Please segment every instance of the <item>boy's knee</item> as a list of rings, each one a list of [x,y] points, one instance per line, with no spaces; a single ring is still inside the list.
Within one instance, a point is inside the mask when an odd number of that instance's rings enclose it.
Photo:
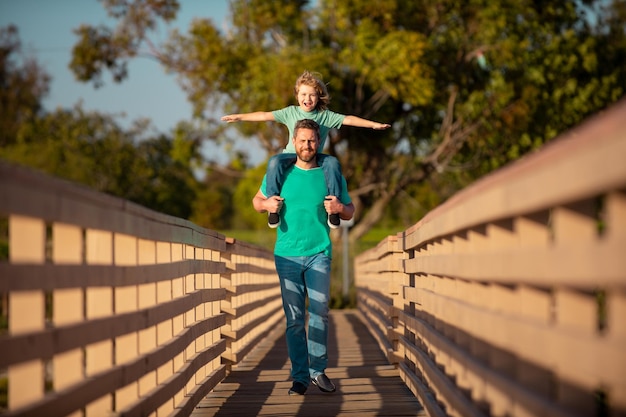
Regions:
[[[329,165],[329,167],[340,170],[340,163],[338,159],[334,157],[331,156],[331,157],[326,158],[326,160],[324,163]]]
[[[325,154],[322,154],[318,155],[318,163],[327,168],[333,170],[337,169],[338,170],[342,169],[341,168],[339,160],[336,157]]]
[[[278,159],[276,155],[270,158],[267,165],[267,169],[269,170],[273,170],[277,169],[278,165]]]

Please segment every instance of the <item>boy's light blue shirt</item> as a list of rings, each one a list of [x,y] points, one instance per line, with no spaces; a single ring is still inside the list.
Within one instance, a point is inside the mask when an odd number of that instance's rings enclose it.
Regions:
[[[306,170],[293,165],[286,172],[281,195],[284,199],[284,203],[280,212],[281,223],[277,230],[277,237],[274,251],[275,255],[287,257],[304,256],[311,256],[322,252],[328,256],[332,257],[332,244],[327,223],[327,213],[324,207],[323,203],[327,193],[327,188],[323,170],[319,167]],[[344,204],[351,204],[351,199],[348,193],[346,180],[342,176],[342,197],[340,201]],[[266,196],[266,180],[264,176],[260,191]]]
[[[287,126],[289,130],[289,139],[284,151],[290,153],[295,153],[295,148],[291,139],[294,137],[294,129],[297,122],[303,119],[311,119],[318,123],[320,127],[320,144],[318,149],[318,153],[322,152],[330,129],[341,127],[346,116],[342,114],[336,113],[329,110],[314,110],[310,112],[305,112],[298,106],[290,106],[282,109],[273,111],[272,113],[276,121]]]

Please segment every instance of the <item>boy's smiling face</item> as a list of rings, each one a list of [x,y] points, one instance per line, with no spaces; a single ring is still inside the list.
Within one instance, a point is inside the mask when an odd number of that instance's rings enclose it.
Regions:
[[[300,85],[297,96],[299,106],[303,111],[308,112],[315,110],[319,100],[319,96],[317,92],[314,87],[306,85]]]

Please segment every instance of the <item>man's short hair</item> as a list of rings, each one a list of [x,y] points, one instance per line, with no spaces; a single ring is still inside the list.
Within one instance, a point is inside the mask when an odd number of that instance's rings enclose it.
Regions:
[[[316,138],[319,142],[320,138],[320,135],[319,124],[313,120],[309,119],[303,119],[296,122],[294,130],[294,137],[297,136],[297,133],[299,129],[309,129],[314,131],[315,132]]]

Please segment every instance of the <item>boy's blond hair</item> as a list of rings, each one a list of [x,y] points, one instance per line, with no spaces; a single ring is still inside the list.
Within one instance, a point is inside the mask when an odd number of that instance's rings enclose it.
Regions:
[[[320,73],[307,71],[306,70],[297,78],[294,90],[296,98],[297,98],[300,86],[302,85],[306,85],[314,88],[318,95],[318,102],[316,108],[318,110],[326,110],[330,102],[330,97],[327,90],[326,84],[322,81],[322,77]]]

